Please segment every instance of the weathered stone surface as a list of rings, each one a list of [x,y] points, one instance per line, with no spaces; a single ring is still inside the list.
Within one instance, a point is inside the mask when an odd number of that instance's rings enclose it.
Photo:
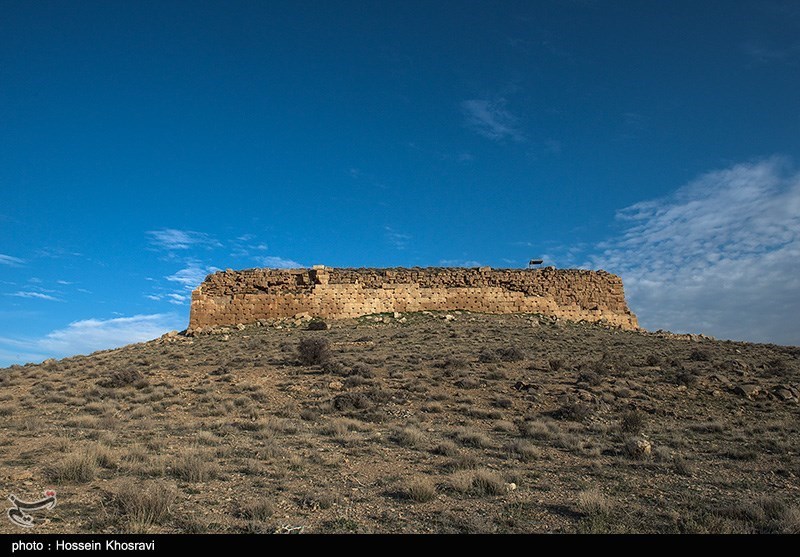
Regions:
[[[779,385],[774,387],[772,391],[773,395],[780,400],[785,402],[794,401],[798,401],[798,391],[791,386],[787,385]]]
[[[638,329],[637,319],[627,308],[621,278],[603,271],[536,269],[399,268],[389,269],[336,269],[319,267],[312,269],[257,269],[219,272],[211,275],[193,292],[189,330],[259,322],[264,320],[292,317],[304,321],[314,317],[334,319],[357,317],[375,313],[394,315],[410,312],[463,310],[487,313],[538,313],[565,320],[597,322],[626,329]]]
[[[746,384],[734,387],[734,392],[749,399],[753,399],[757,397],[762,394],[762,389],[759,385],[755,384]]]

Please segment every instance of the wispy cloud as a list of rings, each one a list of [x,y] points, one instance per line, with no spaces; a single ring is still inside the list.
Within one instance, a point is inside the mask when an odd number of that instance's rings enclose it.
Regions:
[[[482,265],[479,261],[473,260],[449,259],[444,259],[439,261],[439,265],[445,267],[481,267]]]
[[[176,293],[167,294],[168,302],[177,305],[184,305],[190,298],[190,296],[182,294]]]
[[[269,246],[265,243],[257,241],[256,235],[250,234],[245,234],[230,242],[229,242],[231,250],[230,255],[232,257],[249,257],[252,252],[266,251]]]
[[[44,247],[36,250],[34,255],[38,258],[53,259],[62,259],[76,257],[81,257],[85,254],[62,247]]]
[[[3,254],[0,254],[0,265],[4,265],[16,267],[21,266],[26,262],[24,260],[19,258]]]
[[[198,286],[206,277],[208,274],[221,270],[212,266],[206,266],[196,263],[189,263],[187,267],[179,270],[173,274],[165,277],[167,281],[178,283],[187,289],[191,290]]]
[[[751,62],[759,64],[769,64],[773,63],[795,65],[800,63],[800,42],[796,42],[786,45],[769,45],[763,42],[751,41],[744,44],[743,48],[745,54]]]
[[[786,160],[776,157],[707,173],[678,190],[668,198],[645,201],[623,209],[617,216],[624,229],[619,236],[598,246],[602,253],[590,259],[588,266],[603,268],[621,275],[632,307],[646,328],[708,333],[723,338],[800,344],[800,220],[800,176]]]
[[[152,246],[156,248],[170,251],[183,250],[199,247],[211,248],[222,247],[221,243],[209,235],[205,233],[187,230],[169,229],[160,229],[146,232]]]
[[[413,238],[410,234],[398,231],[389,226],[385,226],[385,232],[387,240],[398,250],[404,250],[407,248],[409,241]]]
[[[261,266],[269,268],[287,269],[296,268],[302,268],[306,266],[293,260],[275,256],[260,256],[253,259]]]
[[[474,99],[463,101],[461,107],[465,120],[465,124],[475,132],[489,139],[496,141],[501,141],[505,139],[511,139],[515,141],[524,141],[525,137],[520,129],[518,118],[507,109],[505,98],[496,100]]]
[[[16,291],[18,292],[7,294],[9,296],[23,298],[38,299],[50,301],[63,301],[53,296],[41,292],[31,291]]]
[[[53,331],[40,338],[22,339],[0,338],[0,365],[5,365],[9,363],[39,360],[49,357],[64,357],[79,354],[87,354],[95,351],[114,348],[129,344],[147,341],[158,337],[168,331],[184,328],[185,319],[174,314],[150,314],[106,319],[94,318],[72,322],[67,326]]]

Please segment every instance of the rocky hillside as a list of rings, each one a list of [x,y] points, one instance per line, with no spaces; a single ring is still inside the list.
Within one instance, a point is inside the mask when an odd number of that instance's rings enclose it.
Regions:
[[[709,338],[625,331],[556,321],[533,315],[438,314],[427,312],[322,323],[301,318],[219,330],[192,337],[175,334],[150,342],[85,356],[0,370],[0,482],[3,494],[34,501],[48,488],[58,492],[56,508],[32,512],[39,532],[800,532],[800,404],[800,348],[717,341]],[[23,530],[2,518],[0,532],[11,533]]]

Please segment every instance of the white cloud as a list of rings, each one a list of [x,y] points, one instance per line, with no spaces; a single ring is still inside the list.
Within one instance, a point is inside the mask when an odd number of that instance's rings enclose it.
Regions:
[[[495,141],[500,141],[507,138],[517,141],[524,141],[525,137],[519,128],[518,119],[506,109],[506,102],[504,98],[493,101],[482,99],[472,99],[461,102],[461,108],[464,115],[466,125],[482,136]]]
[[[25,261],[19,258],[3,254],[0,254],[0,265],[5,265],[14,267],[24,265]]]
[[[408,242],[412,239],[411,235],[406,233],[400,232],[388,226],[385,226],[385,231],[387,240],[398,250],[403,250],[407,248]]]
[[[79,354],[86,354],[99,350],[109,349],[154,339],[171,330],[176,330],[185,326],[184,319],[173,314],[152,314],[106,319],[88,319],[70,323],[67,327],[55,330],[38,339],[18,339],[0,338],[0,365],[5,365],[30,361],[38,361],[50,357],[59,358]]]
[[[169,281],[178,283],[187,289],[192,290],[198,286],[205,279],[207,275],[220,270],[212,266],[204,266],[190,262],[188,266],[178,271],[173,274],[165,277]]]
[[[208,248],[221,247],[221,243],[205,233],[187,230],[167,229],[160,229],[146,232],[152,245],[157,248],[171,251],[176,250],[183,250],[198,247],[204,247]]]
[[[483,266],[480,262],[473,260],[446,259],[445,259],[439,261],[439,265],[446,267],[479,267]]]
[[[130,317],[119,317],[105,320],[92,318],[71,323],[65,328],[56,330],[35,342],[36,347],[46,352],[66,355],[71,354],[85,353],[122,346],[127,344],[142,342],[156,338],[168,331],[181,327],[181,322],[175,315],[165,314],[152,314],[148,315],[137,315]]]
[[[601,255],[590,258],[589,266],[603,268],[622,276],[631,307],[645,328],[707,333],[722,338],[800,345],[800,231],[800,173],[793,171],[785,160],[776,157],[705,174],[678,190],[671,197],[638,203],[619,211],[618,218],[624,228],[621,235],[600,245]]]
[[[287,269],[296,268],[304,268],[304,265],[293,260],[283,258],[275,256],[260,256],[253,259],[261,266],[269,268]]]
[[[18,291],[18,292],[7,294],[9,296],[24,298],[38,299],[50,301],[61,301],[61,300],[53,296],[39,292],[31,291]]]
[[[184,305],[190,298],[190,296],[176,293],[171,293],[167,295],[169,303],[180,305]]]

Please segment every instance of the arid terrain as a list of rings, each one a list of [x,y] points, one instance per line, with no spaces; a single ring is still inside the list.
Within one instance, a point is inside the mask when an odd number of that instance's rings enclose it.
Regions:
[[[236,327],[201,336],[175,335],[111,351],[0,370],[0,491],[30,501],[52,487],[59,501],[53,510],[36,512],[33,532],[102,533],[122,532],[489,533],[595,532],[724,533],[800,533],[800,348],[718,341],[702,337],[620,331],[596,325],[574,324],[537,316],[426,312],[333,321],[327,329],[302,319]],[[2,517],[0,533],[24,531]]]

